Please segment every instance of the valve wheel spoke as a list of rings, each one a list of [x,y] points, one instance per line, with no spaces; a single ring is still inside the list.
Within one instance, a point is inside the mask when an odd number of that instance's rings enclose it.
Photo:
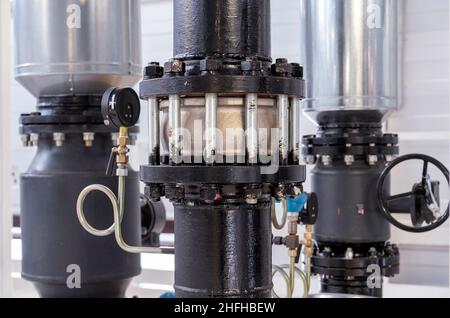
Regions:
[[[409,197],[415,194],[412,192],[407,192],[405,193],[404,193],[396,195],[391,196],[386,199],[387,202],[393,201],[397,199]]]

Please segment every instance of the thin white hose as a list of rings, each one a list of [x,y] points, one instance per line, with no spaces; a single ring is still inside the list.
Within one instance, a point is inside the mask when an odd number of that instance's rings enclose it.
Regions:
[[[153,254],[170,253],[172,249],[146,247],[130,246],[124,241],[121,230],[121,223],[124,211],[125,191],[125,177],[121,176],[120,175],[119,180],[118,192],[120,200],[118,200],[114,193],[106,186],[97,184],[86,187],[80,194],[77,201],[77,215],[81,224],[86,231],[93,235],[103,237],[110,235],[114,232],[117,243],[124,251],[131,253],[149,253]],[[86,197],[95,190],[101,192],[107,196],[112,204],[114,216],[114,224],[109,228],[105,230],[99,230],[91,226],[85,217],[83,208]]]
[[[278,266],[274,265],[272,266],[273,270],[272,277],[273,279],[277,273],[280,273],[286,284],[288,298],[292,298],[293,297],[292,292],[290,286],[290,282],[289,275],[286,271],[286,269],[289,269],[290,265],[286,265]],[[302,281],[303,287],[303,298],[307,298],[309,294],[309,287],[307,281],[306,275],[299,268],[295,267],[295,271]],[[278,294],[273,290],[272,291],[272,296],[275,298],[280,298]]]
[[[283,213],[281,222],[278,222],[278,220],[276,214],[276,202],[274,198],[272,200],[271,211],[271,215],[273,227],[278,230],[282,230],[286,225],[287,221],[287,209],[286,200],[282,200],[282,205]]]

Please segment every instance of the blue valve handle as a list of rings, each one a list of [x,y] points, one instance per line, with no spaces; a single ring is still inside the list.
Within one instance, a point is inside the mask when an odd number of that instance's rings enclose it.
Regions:
[[[308,196],[305,194],[303,194],[295,198],[291,198],[287,199],[287,209],[288,213],[301,213],[304,208],[308,200]]]

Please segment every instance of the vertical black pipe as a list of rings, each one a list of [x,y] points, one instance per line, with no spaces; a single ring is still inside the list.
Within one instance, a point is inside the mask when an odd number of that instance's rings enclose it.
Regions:
[[[208,205],[192,207],[182,206],[175,206],[175,264],[176,268],[175,277],[175,289],[177,297],[184,298],[224,297],[235,298],[270,298],[272,288],[271,273],[271,231],[270,204],[261,204],[257,208],[245,205],[239,206],[212,206]]]
[[[189,59],[201,59],[207,56],[217,55],[221,57],[240,59],[251,56],[257,57],[263,60],[270,60],[271,46],[270,19],[270,0],[174,0],[174,7],[174,51],[174,55],[179,58]]]

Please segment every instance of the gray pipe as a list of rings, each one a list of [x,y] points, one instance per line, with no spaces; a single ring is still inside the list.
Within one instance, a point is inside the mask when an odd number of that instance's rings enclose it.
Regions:
[[[323,124],[329,121],[348,121],[363,116],[370,121],[383,121],[390,112],[396,110],[398,106],[398,14],[400,0],[301,0],[302,16],[301,62],[305,67],[305,77],[307,85],[307,97],[303,103],[305,114],[316,123]]]

